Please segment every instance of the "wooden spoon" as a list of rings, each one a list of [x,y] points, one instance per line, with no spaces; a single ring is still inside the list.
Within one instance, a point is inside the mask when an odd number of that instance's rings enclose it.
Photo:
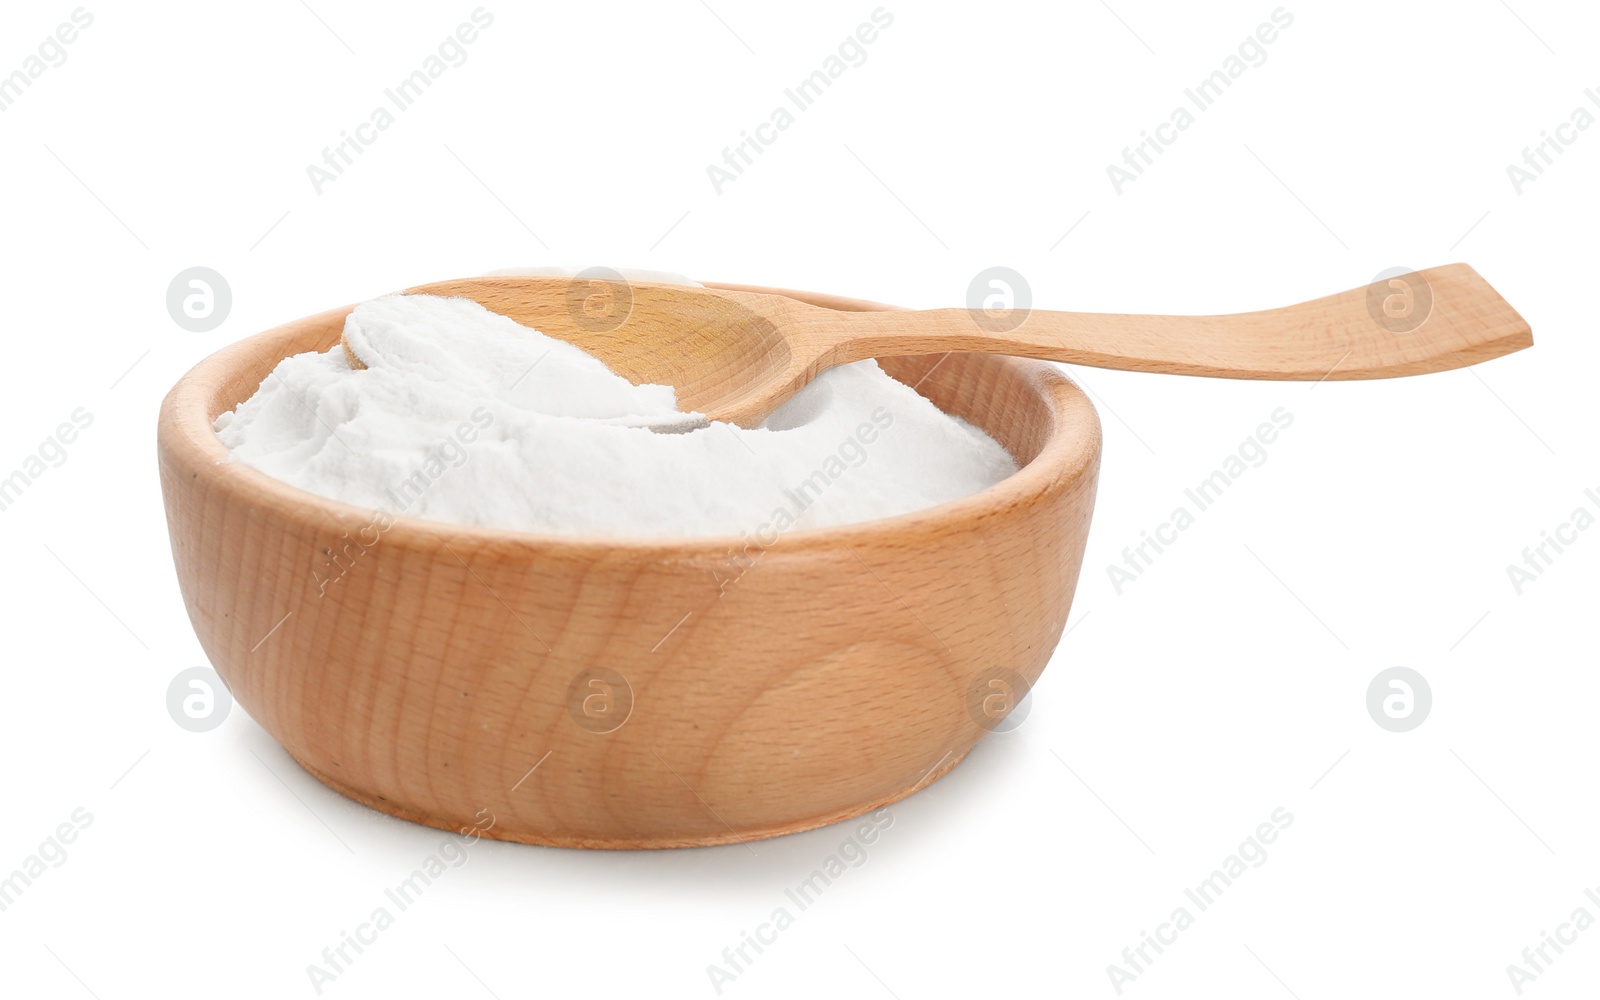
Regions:
[[[408,293],[462,296],[556,338],[574,343],[632,382],[674,386],[680,408],[748,427],[756,426],[825,368],[870,358],[956,351],[1017,355],[1095,367],[1176,374],[1274,380],[1342,380],[1396,377],[1465,367],[1531,346],[1531,327],[1470,266],[1459,262],[1412,273],[1296,305],[1241,314],[1191,317],[1024,311],[997,314],[965,309],[853,312],[833,310],[775,294],[586,278],[489,277],[441,282],[409,289]]]

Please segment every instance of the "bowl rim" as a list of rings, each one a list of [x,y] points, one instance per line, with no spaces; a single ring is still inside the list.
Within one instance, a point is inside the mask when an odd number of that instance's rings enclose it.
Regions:
[[[227,382],[236,379],[242,366],[261,362],[262,348],[291,336],[298,327],[327,322],[354,309],[353,304],[281,324],[222,347],[196,364],[179,379],[161,402],[158,433],[159,461],[209,475],[209,488],[222,489],[254,510],[264,507],[289,518],[321,520],[345,528],[387,512],[392,523],[382,531],[385,541],[409,540],[435,546],[507,547],[582,557],[605,553],[684,558],[721,557],[736,547],[794,554],[848,547],[908,531],[941,535],[970,529],[974,522],[1073,486],[1097,466],[1102,442],[1098,413],[1077,383],[1049,362],[996,355],[990,356],[1041,397],[1053,422],[1041,449],[1014,473],[974,494],[890,517],[828,527],[780,532],[774,541],[763,543],[746,534],[690,535],[578,535],[459,524],[369,508],[307,491],[234,459],[217,434],[209,403]],[[903,308],[827,294],[768,287],[707,282],[705,287],[785,295],[820,305],[851,310]]]

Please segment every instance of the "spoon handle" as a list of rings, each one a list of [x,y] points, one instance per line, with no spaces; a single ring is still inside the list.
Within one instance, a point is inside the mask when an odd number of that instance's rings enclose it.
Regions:
[[[884,312],[817,311],[806,324],[829,365],[875,357],[958,351],[1010,354],[1102,368],[1203,376],[1273,380],[1376,379],[1464,368],[1532,345],[1530,325],[1469,265],[1457,263],[1414,272],[1292,306],[1247,313],[1195,317],[1072,313],[1036,310],[998,315],[963,309]]]

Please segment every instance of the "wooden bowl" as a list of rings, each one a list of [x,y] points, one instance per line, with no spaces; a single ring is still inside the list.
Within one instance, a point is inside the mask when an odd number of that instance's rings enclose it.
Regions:
[[[168,525],[183,598],[202,647],[238,702],[314,777],[354,800],[406,820],[525,843],[592,848],[651,848],[725,844],[801,831],[859,815],[900,799],[951,769],[1038,678],[1063,632],[1080,567],[1095,494],[1101,441],[1097,415],[1078,387],[1046,363],[976,354],[883,359],[883,368],[937,404],[985,429],[1015,456],[1022,470],[979,494],[880,522],[785,534],[763,549],[740,538],[608,539],[498,531],[385,515],[302,491],[232,460],[212,429],[215,418],[250,396],[281,358],[338,344],[347,307],[297,321],[229,346],[198,365],[164,399],[157,445]],[[890,308],[818,294],[781,292],[835,308]]]

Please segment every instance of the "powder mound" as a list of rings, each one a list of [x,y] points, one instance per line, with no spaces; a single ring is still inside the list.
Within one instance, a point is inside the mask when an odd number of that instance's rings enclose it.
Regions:
[[[979,429],[944,412],[869,361],[829,369],[754,430],[719,422],[688,433],[661,434],[627,424],[679,413],[671,386],[632,385],[585,351],[496,314],[469,299],[395,294],[361,304],[346,319],[345,340],[365,368],[352,368],[341,346],[285,358],[249,399],[216,420],[216,431],[234,459],[304,490],[355,505],[450,523],[559,534],[611,536],[753,535],[770,542],[778,534],[885,518],[937,505],[984,489],[1017,470],[1009,454]]]

